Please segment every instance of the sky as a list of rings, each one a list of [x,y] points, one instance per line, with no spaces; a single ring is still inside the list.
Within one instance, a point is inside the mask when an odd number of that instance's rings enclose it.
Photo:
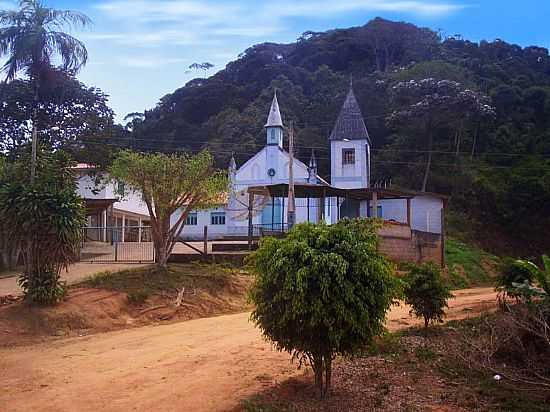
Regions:
[[[362,25],[377,16],[392,20],[405,21],[440,31],[444,35],[460,35],[472,41],[500,39],[523,46],[535,45],[550,47],[550,0],[278,0],[274,1],[244,0],[43,0],[49,7],[78,10],[93,19],[93,25],[83,31],[71,33],[83,41],[89,52],[89,63],[78,75],[79,80],[90,86],[99,87],[110,96],[110,102],[120,122],[129,112],[142,112],[153,107],[161,97],[180,87],[193,78],[212,75],[252,45],[263,42],[293,42],[306,30],[320,31]],[[196,62],[210,62],[216,66],[208,71],[190,71],[188,66]],[[0,9],[13,8],[17,2],[13,0],[0,0]]]

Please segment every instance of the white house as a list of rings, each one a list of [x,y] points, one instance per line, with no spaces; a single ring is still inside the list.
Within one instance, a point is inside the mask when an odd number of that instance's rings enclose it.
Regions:
[[[284,127],[276,94],[270,108],[265,126],[266,146],[238,168],[233,157],[228,168],[231,185],[226,203],[209,210],[195,211],[189,215],[182,233],[183,238],[203,238],[204,226],[208,226],[209,239],[246,236],[249,228],[249,218],[248,189],[288,183],[290,155],[283,147]],[[343,217],[364,217],[376,215],[385,220],[409,225],[409,230],[437,234],[442,234],[442,215],[445,199],[439,195],[406,191],[401,198],[382,198],[375,200],[354,200],[347,197],[296,198],[296,223],[323,220],[330,224]],[[331,180],[330,185],[317,174],[317,164],[313,151],[308,166],[294,157],[293,168],[295,185],[315,185],[350,191],[358,189],[369,189],[371,174],[371,140],[351,86],[329,139],[331,155]],[[283,230],[287,222],[288,199],[286,194],[279,197],[255,196],[252,207],[252,226],[273,230]],[[173,222],[177,221],[178,213],[173,216]]]
[[[123,182],[106,181],[105,174],[92,165],[81,163],[73,168],[77,175],[78,193],[84,200],[86,210],[87,226],[85,230],[86,240],[101,241],[133,242],[150,241],[150,234],[148,229],[150,222],[149,213],[146,205],[142,201],[139,193],[125,188]],[[124,192],[124,196],[119,195]]]

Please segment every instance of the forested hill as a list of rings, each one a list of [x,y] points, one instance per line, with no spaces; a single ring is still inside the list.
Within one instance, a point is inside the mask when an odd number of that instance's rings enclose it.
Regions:
[[[235,61],[209,79],[196,79],[161,99],[156,107],[133,119],[132,145],[137,148],[171,150],[210,148],[224,167],[233,151],[239,165],[265,144],[263,127],[274,88],[278,89],[279,101],[285,123],[295,122],[298,156],[306,161],[314,147],[322,175],[329,175],[329,154],[328,137],[349,86],[350,76],[373,142],[373,180],[391,180],[393,184],[414,189],[425,189],[451,195],[452,216],[462,223],[469,222],[470,233],[499,247],[521,245],[534,254],[549,247],[550,212],[550,59],[547,48],[535,47],[522,48],[500,40],[476,43],[456,37],[442,40],[436,32],[405,23],[397,23],[377,18],[363,26],[320,33],[307,32],[292,44],[263,43],[249,48]]]

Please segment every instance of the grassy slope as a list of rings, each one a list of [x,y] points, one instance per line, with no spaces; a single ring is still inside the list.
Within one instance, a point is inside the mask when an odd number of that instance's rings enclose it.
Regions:
[[[465,243],[449,237],[446,242],[446,248],[445,252],[449,281],[454,288],[464,288],[478,286],[490,285],[495,275],[495,271],[501,259],[484,251],[470,244]]]
[[[130,294],[147,296],[180,289],[184,287],[188,289],[202,289],[210,291],[219,289],[226,284],[229,276],[242,273],[233,267],[211,264],[192,263],[188,264],[170,264],[166,270],[160,270],[153,266],[149,266],[136,269],[129,269],[116,272],[105,272],[97,274],[74,286],[77,287],[92,287],[118,291]]]

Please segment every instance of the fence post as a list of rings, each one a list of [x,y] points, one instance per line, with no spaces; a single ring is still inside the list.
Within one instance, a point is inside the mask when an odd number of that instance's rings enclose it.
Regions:
[[[114,261],[117,262],[118,260],[118,242],[115,242],[114,245]]]
[[[205,225],[204,228],[204,237],[203,242],[204,252],[204,256],[207,256],[208,254],[208,226]]]

